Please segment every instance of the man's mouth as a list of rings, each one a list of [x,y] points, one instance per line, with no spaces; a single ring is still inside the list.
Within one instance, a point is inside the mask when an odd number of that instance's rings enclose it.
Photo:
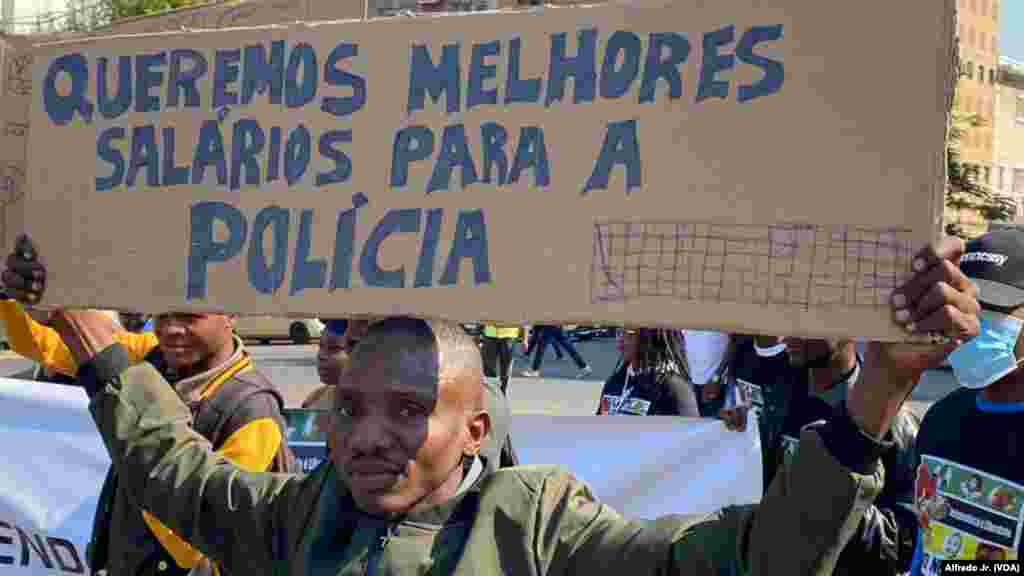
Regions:
[[[403,471],[401,467],[382,460],[358,460],[351,463],[348,467],[348,474],[353,488],[363,492],[378,492],[388,490],[396,484],[402,475]]]

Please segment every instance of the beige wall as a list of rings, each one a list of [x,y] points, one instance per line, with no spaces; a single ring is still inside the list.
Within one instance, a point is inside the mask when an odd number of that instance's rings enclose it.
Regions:
[[[970,130],[962,145],[962,160],[991,168],[994,157],[994,122],[996,93],[995,80],[999,57],[999,20],[1000,0],[958,0],[960,59],[966,76],[962,77],[958,84],[958,107],[960,111],[980,115],[988,125]]]
[[[997,87],[997,113],[995,137],[995,172],[992,185],[996,190],[1013,196],[1018,202],[1018,221],[1024,221],[1024,65],[1005,61],[1000,69],[1000,82]]]

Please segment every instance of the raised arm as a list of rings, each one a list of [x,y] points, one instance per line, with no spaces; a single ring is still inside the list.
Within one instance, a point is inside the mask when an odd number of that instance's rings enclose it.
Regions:
[[[842,547],[854,533],[865,509],[881,489],[882,475],[876,464],[882,446],[862,433],[843,410],[834,420],[814,431],[805,432],[798,452],[789,466],[780,471],[761,504],[727,508],[706,517],[669,516],[653,521],[631,521],[596,501],[583,483],[571,479],[545,482],[544,491],[538,498],[538,518],[544,519],[537,531],[542,561],[546,567],[564,566],[567,574],[677,574],[686,576],[732,574],[774,575],[778,574],[831,575]]]
[[[893,445],[882,457],[886,475],[885,485],[877,500],[866,512],[855,535],[843,551],[835,575],[840,576],[868,573],[884,576],[902,574],[910,571],[918,529],[918,521],[913,511],[916,456],[915,446],[919,422],[913,413],[904,407],[895,421],[890,434]]]
[[[273,566],[286,558],[292,546],[291,537],[279,519],[296,509],[304,494],[309,500],[311,492],[298,476],[248,472],[214,451],[207,440],[191,429],[191,413],[159,373],[146,362],[131,366],[124,347],[116,343],[108,346],[81,367],[79,381],[91,398],[90,409],[110,454],[120,482],[131,498],[176,534],[212,559],[220,562],[228,573],[269,574]]]
[[[9,345],[14,352],[32,360],[49,369],[72,377],[76,375],[78,367],[73,356],[57,332],[33,319],[18,301],[3,297],[0,301],[0,322],[6,323]],[[158,345],[157,337],[152,333],[134,333],[123,331],[115,335],[115,339],[124,345],[133,363],[139,361]]]
[[[841,553],[883,485],[879,456],[890,446],[882,442],[901,406],[924,370],[937,366],[964,340],[974,337],[979,329],[976,289],[954,265],[963,251],[963,242],[952,238],[941,246],[921,251],[914,260],[915,276],[893,296],[893,319],[912,334],[944,334],[949,341],[927,345],[870,343],[863,378],[829,420],[804,430],[795,458],[780,469],[760,505],[729,508],[699,522],[671,517],[652,523],[629,522],[593,500],[586,489],[573,482],[554,483],[539,499],[544,507],[537,516],[551,518],[538,536],[547,564],[565,566],[571,574],[615,573],[704,574],[741,573],[757,575],[791,574],[820,575],[832,574]]]

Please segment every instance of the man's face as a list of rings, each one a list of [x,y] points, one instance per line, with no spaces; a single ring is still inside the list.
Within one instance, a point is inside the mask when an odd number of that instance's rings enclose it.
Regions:
[[[227,347],[233,346],[232,322],[230,316],[213,314],[164,314],[157,316],[155,324],[155,332],[159,341],[161,352],[169,368],[178,371],[201,367]]]
[[[356,350],[346,376],[336,387],[332,458],[360,509],[371,514],[387,516],[406,512],[419,506],[439,504],[438,495],[455,486],[461,478],[461,464],[464,455],[477,453],[490,425],[487,415],[478,411],[480,390],[473,390],[474,383],[456,371],[439,369],[437,351],[375,344]]]
[[[798,368],[810,366],[818,366],[828,361],[839,348],[841,342],[822,339],[808,339],[792,337],[788,337],[784,339],[786,346],[786,352],[791,366]]]
[[[345,348],[345,337],[325,330],[320,337],[317,359],[317,370],[322,383],[330,385],[336,385],[349,358],[348,354]]]

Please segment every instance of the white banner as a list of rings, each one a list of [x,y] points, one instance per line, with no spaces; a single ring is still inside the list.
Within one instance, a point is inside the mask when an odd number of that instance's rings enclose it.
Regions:
[[[0,458],[3,463],[0,475],[0,574],[88,574],[85,554],[99,493],[111,461],[88,411],[88,400],[84,391],[76,387],[3,378],[0,382]]]
[[[758,502],[762,489],[760,446],[755,426],[744,433],[728,432],[720,421],[654,417],[626,417],[514,415],[511,424],[513,443],[522,463],[560,463],[591,485],[598,498],[630,517],[652,518],[662,513],[709,513],[725,505]],[[86,573],[85,550],[100,489],[110,461],[89,413],[85,393],[76,387],[0,378],[0,462],[4,462],[0,479],[0,574]],[[314,465],[323,449],[311,442],[295,451]]]

